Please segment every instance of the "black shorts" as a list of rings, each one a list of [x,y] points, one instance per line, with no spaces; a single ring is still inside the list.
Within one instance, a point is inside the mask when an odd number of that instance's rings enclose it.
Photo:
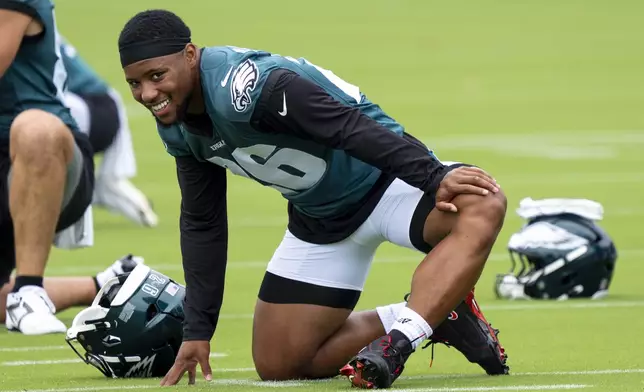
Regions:
[[[112,96],[108,94],[84,94],[79,96],[86,104],[89,110],[90,116],[90,121],[89,138],[94,154],[102,153],[113,143],[120,128],[120,119],[117,104]]]
[[[81,171],[74,189],[69,190],[70,196],[59,217],[56,233],[69,227],[81,218],[92,201],[94,186],[94,165],[92,148],[86,135],[74,133],[77,148],[76,154],[80,154],[71,165],[76,164],[81,166],[75,169]],[[0,143],[0,285],[7,282],[15,266],[15,249],[13,225],[9,205],[9,187],[8,178],[11,167],[8,143]]]

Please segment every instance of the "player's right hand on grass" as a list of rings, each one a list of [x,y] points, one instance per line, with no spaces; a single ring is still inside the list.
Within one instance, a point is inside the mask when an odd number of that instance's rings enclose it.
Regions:
[[[496,182],[490,175],[480,168],[463,166],[450,171],[442,180],[436,193],[435,205],[438,210],[445,212],[458,212],[457,207],[451,202],[455,197],[461,194],[472,194],[485,196],[491,192],[494,193],[498,192],[500,188]]]
[[[195,383],[196,375],[196,367],[198,363],[206,381],[212,381],[212,373],[209,362],[210,354],[210,345],[209,341],[196,341],[184,341],[181,345],[174,364],[165,376],[161,382],[160,386],[167,386],[176,385],[187,371],[190,378],[188,384],[191,385]]]

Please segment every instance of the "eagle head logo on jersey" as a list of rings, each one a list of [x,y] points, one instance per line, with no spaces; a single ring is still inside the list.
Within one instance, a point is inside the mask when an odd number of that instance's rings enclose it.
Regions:
[[[251,103],[251,97],[250,93],[255,89],[259,76],[258,68],[254,62],[248,59],[238,66],[234,73],[231,85],[231,98],[234,109],[238,112],[242,112],[246,110]]]

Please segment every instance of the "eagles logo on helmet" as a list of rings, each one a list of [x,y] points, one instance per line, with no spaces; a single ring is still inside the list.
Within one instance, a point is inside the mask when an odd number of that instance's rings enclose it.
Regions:
[[[540,200],[524,199],[517,213],[528,220],[520,231],[512,235],[508,245],[512,266],[509,273],[497,275],[495,290],[497,297],[508,299],[553,299],[586,298],[599,299],[606,296],[611,283],[617,258],[617,252],[611,237],[594,222],[603,217],[603,210],[598,203],[581,199],[550,199]]]
[[[96,296],[91,306],[79,312],[67,332],[66,341],[74,351],[85,363],[93,365],[107,377],[118,378],[141,377],[163,377],[173,364],[183,337],[182,323],[184,318],[183,303],[185,288],[166,276],[143,265],[139,265],[130,273],[117,276],[106,283]]]

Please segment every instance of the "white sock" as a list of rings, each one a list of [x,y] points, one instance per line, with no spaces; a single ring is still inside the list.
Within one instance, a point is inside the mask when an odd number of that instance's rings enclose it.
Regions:
[[[397,319],[399,312],[406,306],[406,302],[400,302],[402,303],[393,304],[376,308],[376,310],[385,330],[385,333],[388,334],[391,330]]]
[[[119,262],[121,260],[117,260],[111,265],[103,271],[98,273],[96,276],[96,281],[99,287],[99,289],[103,287],[109,280],[117,276],[118,274],[123,273],[122,266]]]
[[[108,280],[116,276],[116,274],[110,269],[101,272],[96,275],[96,282],[98,283],[99,289],[103,287]]]
[[[404,307],[399,311],[397,320],[391,329],[400,331],[402,333],[408,338],[411,343],[413,349],[416,349],[421,343],[432,335],[433,331],[427,322],[418,314],[413,310],[407,307]]]

